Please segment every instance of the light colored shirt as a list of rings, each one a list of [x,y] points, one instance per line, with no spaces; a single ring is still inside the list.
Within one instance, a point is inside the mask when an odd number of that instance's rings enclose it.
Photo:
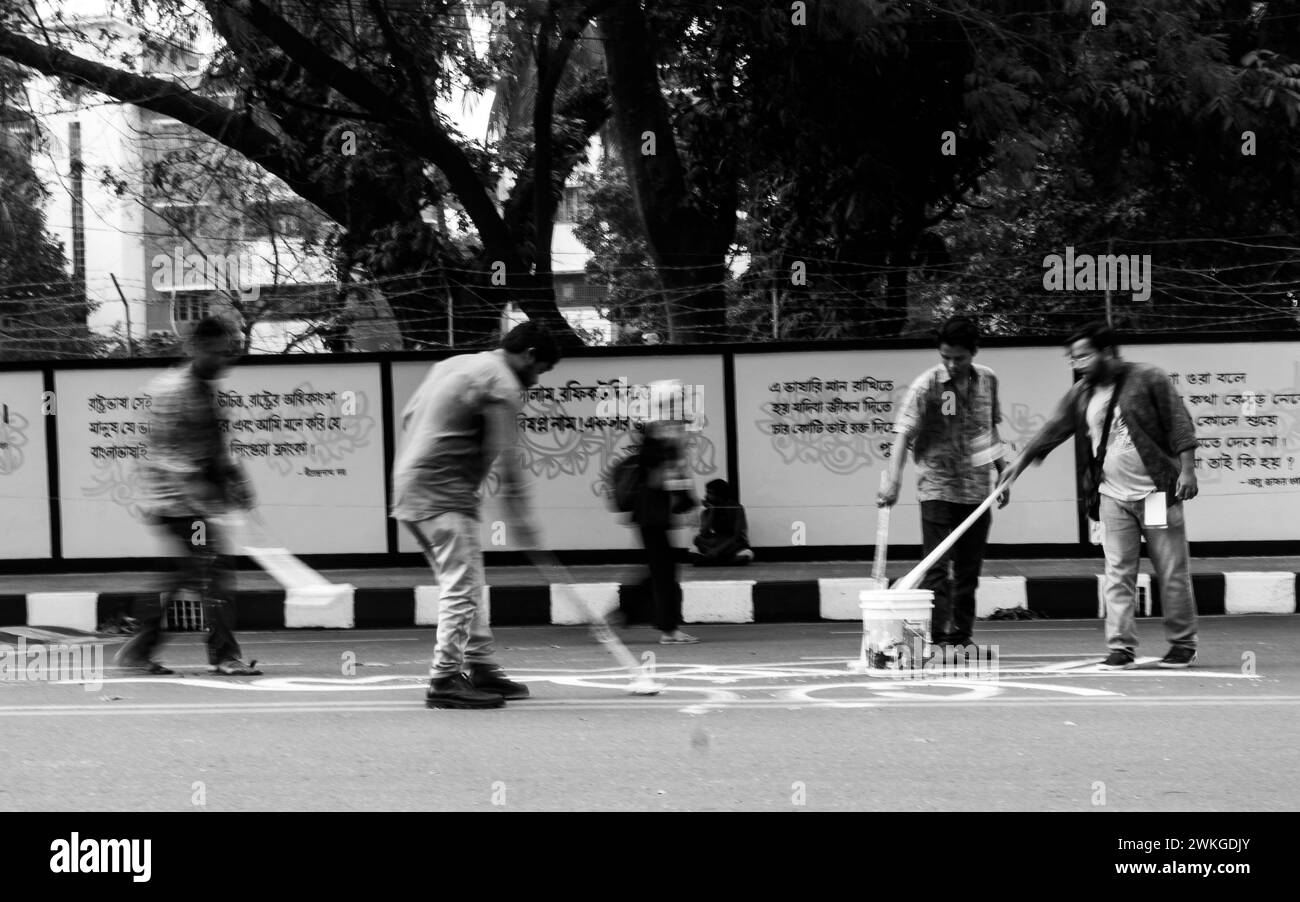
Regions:
[[[918,473],[917,498],[921,501],[945,501],[962,504],[980,504],[992,492],[995,463],[1006,454],[997,427],[1001,420],[998,395],[998,379],[994,371],[984,365],[972,364],[970,377],[964,390],[958,388],[949,377],[946,368],[940,364],[925,371],[912,382],[898,410],[893,432],[909,436]]]
[[[460,355],[435,363],[402,412],[405,443],[394,465],[392,518],[418,522],[448,511],[458,511],[477,516],[482,497],[480,488],[499,451],[491,445],[489,430],[491,422],[509,422],[511,445],[517,438],[516,418],[522,409],[522,384],[507,362],[503,349]]]
[[[1179,456],[1198,447],[1193,420],[1169,376],[1157,367],[1120,361],[1118,367],[1125,377],[1117,410],[1125,415],[1127,430],[1140,455],[1145,470],[1160,490],[1172,496],[1176,489],[1181,467]],[[1086,435],[1091,431],[1088,420],[1089,385],[1083,380],[1078,380],[1069,389],[1048,421],[1022,452],[1024,461],[1039,461],[1070,437],[1077,434]]]
[[[145,458],[141,460],[137,471],[141,492],[140,508],[145,514],[160,517],[210,516],[222,514],[229,508],[230,486],[248,480],[243,470],[233,462],[228,451],[225,420],[215,402],[213,384],[200,379],[187,363],[169,369],[154,379],[145,390],[150,399]]]
[[[1112,420],[1102,472],[1103,479],[1099,489],[1100,494],[1124,501],[1138,500],[1155,491],[1156,487],[1143,462],[1121,409],[1117,406]],[[1090,439],[1094,455],[1098,454],[1107,410],[1116,387],[1112,384],[1095,389],[1088,403],[1087,414]]]

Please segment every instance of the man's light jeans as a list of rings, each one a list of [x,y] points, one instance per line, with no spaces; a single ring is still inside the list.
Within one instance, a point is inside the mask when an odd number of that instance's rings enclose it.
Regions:
[[[1144,500],[1120,501],[1103,495],[1100,500],[1100,514],[1103,527],[1102,543],[1106,559],[1104,589],[1107,645],[1110,649],[1133,651],[1138,645],[1135,616],[1137,579],[1143,530],[1159,588],[1166,635],[1170,645],[1195,649],[1197,645],[1197,617],[1189,564],[1189,550],[1182,502],[1168,507],[1167,528],[1143,528]]]
[[[433,550],[440,593],[436,647],[430,673],[432,678],[449,677],[464,671],[467,665],[493,665],[494,639],[490,626],[489,613],[484,591],[485,579],[478,518],[462,512],[445,512],[430,519],[414,524]]]

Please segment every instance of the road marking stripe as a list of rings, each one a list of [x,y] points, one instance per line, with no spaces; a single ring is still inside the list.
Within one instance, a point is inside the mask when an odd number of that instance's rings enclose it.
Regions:
[[[1246,705],[1251,706],[1300,706],[1300,696],[1267,696],[1252,698],[1233,696],[1148,697],[1142,698],[1123,697],[1010,698],[967,700],[892,700],[875,697],[868,699],[841,698],[810,701],[794,701],[790,699],[759,699],[715,702],[660,698],[622,696],[616,699],[536,699],[508,704],[509,710],[548,709],[624,709],[630,706],[658,708],[779,708],[802,709],[836,707],[951,707],[955,706],[1052,707],[1085,705],[1090,707],[1127,706],[1145,707]],[[425,710],[421,701],[413,699],[409,701],[343,702],[284,702],[209,704],[103,704],[96,706],[69,705],[0,707],[0,717],[45,716],[98,716],[106,714],[172,715],[177,716],[234,713],[303,713],[419,711]]]

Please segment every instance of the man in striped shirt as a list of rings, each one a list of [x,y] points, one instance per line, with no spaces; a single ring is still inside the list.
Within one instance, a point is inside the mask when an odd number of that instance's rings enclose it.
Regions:
[[[242,663],[240,646],[235,637],[235,581],[221,518],[233,509],[250,509],[255,500],[248,476],[229,454],[214,394],[216,381],[237,355],[236,335],[222,320],[210,317],[199,322],[191,338],[191,360],[160,375],[149,385],[150,405],[147,454],[138,471],[143,496],[139,504],[148,522],[158,528],[176,556],[177,568],[165,586],[168,599],[185,590],[200,595],[208,631],[207,651],[211,669],[226,675],[259,675],[254,665]],[[153,658],[162,641],[163,604],[159,594],[153,593],[141,600],[139,632],[118,652],[117,663],[155,675],[172,673]]]
[[[937,335],[941,363],[923,372],[911,384],[897,414],[894,431],[898,436],[892,449],[888,480],[877,497],[880,506],[892,506],[898,499],[901,477],[909,447],[917,464],[924,555],[928,555],[983,502],[995,486],[994,473],[1000,475],[1005,464],[997,426],[1001,422],[997,377],[993,370],[973,363],[980,336],[976,324],[963,317],[952,318],[942,326]],[[975,599],[991,518],[987,511],[926,574],[920,587],[933,592],[932,639],[937,644],[970,645],[975,615]],[[1009,493],[999,497],[1000,508],[1009,502]]]

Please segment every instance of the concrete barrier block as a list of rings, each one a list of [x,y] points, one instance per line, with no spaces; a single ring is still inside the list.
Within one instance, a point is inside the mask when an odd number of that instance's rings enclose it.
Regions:
[[[874,591],[881,588],[876,581],[868,577],[858,578],[819,579],[819,613],[821,618],[829,620],[862,620],[859,594],[863,591]]]
[[[688,623],[750,623],[754,621],[753,590],[755,582],[751,580],[717,580],[713,581],[690,581],[682,583],[683,597],[683,620]]]
[[[294,588],[286,590],[284,617],[286,628],[309,628],[352,629],[355,625],[355,587],[349,584],[324,587]]]
[[[976,595],[976,618],[986,618],[998,609],[1009,608],[1027,608],[1027,579],[1022,576],[1010,576],[998,577],[982,576],[979,580]]]
[[[551,623],[555,625],[580,625],[588,623],[588,616],[576,599],[580,599],[595,616],[604,616],[618,607],[620,583],[588,583],[586,584],[551,584],[550,596]]]
[[[1225,614],[1260,613],[1295,613],[1297,609],[1296,588],[1296,575],[1292,572],[1225,572]]]
[[[98,629],[97,616],[98,592],[39,592],[27,594],[27,625],[75,629],[93,632]]]

